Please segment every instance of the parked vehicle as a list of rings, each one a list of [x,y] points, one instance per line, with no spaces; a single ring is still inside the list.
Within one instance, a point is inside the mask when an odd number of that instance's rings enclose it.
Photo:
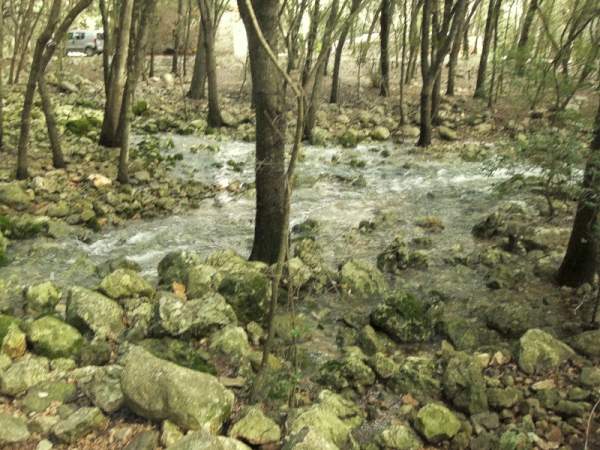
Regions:
[[[83,53],[87,56],[91,56],[102,53],[104,46],[104,33],[100,30],[72,30],[67,33],[66,46],[66,52],[78,52]]]

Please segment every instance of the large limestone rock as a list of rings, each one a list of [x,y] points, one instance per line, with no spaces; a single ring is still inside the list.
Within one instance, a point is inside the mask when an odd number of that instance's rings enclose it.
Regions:
[[[203,337],[223,327],[237,324],[237,318],[232,308],[220,294],[208,293],[196,300],[183,301],[174,295],[165,292],[159,299],[158,304],[159,320],[163,329],[173,336],[188,334],[195,337]]]
[[[211,336],[210,351],[220,354],[226,357],[231,361],[237,363],[241,362],[249,356],[251,349],[246,332],[243,328],[230,326],[222,329]]]
[[[572,344],[574,349],[583,354],[589,357],[600,357],[600,330],[590,330],[577,335],[572,338]]]
[[[0,445],[18,443],[28,439],[30,434],[25,421],[22,418],[16,417],[6,413],[0,413]]]
[[[382,273],[378,269],[368,262],[360,260],[350,260],[341,267],[340,274],[340,281],[341,287],[345,294],[360,299],[369,299],[374,297],[378,297],[384,294],[387,288],[387,284]]]
[[[232,426],[228,433],[230,437],[236,438],[253,445],[264,445],[278,442],[281,437],[281,431],[278,425],[273,420],[268,417],[257,407],[250,407],[244,414],[242,418]]]
[[[461,428],[461,424],[458,418],[447,408],[441,404],[433,403],[429,403],[418,411],[415,422],[415,427],[428,442],[435,444],[444,440],[448,440],[455,436]]]
[[[154,289],[151,284],[147,281],[136,271],[128,269],[118,269],[105,277],[100,284],[100,290],[109,297],[113,299],[120,299],[138,297],[149,297],[153,295]]]
[[[50,281],[30,286],[25,291],[25,298],[27,306],[27,311],[29,315],[36,316],[52,313],[55,307],[61,299],[61,291]]]
[[[26,337],[25,335],[18,325],[12,323],[9,327],[4,337],[0,343],[0,352],[8,356],[13,359],[19,358],[25,354],[27,348]]]
[[[46,381],[36,385],[30,389],[22,400],[22,404],[24,411],[28,413],[35,412],[43,412],[54,403],[58,405],[74,401],[77,396],[77,390],[75,385],[62,381]]]
[[[518,363],[520,368],[526,373],[531,374],[538,373],[557,368],[561,364],[575,355],[575,352],[567,345],[545,332],[539,329],[531,329],[524,334],[520,339],[519,344],[519,352]]]
[[[32,344],[34,351],[39,354],[50,358],[75,357],[78,355],[83,343],[83,338],[77,329],[61,320],[51,316],[45,316],[33,322],[28,329],[27,337]]]
[[[409,425],[400,423],[394,423],[380,433],[377,437],[377,442],[384,450],[420,450],[423,448],[423,444],[421,440]]]
[[[390,381],[390,385],[394,391],[400,394],[409,394],[421,401],[434,399],[439,397],[441,393],[440,375],[437,370],[436,363],[430,356],[409,356],[401,363],[400,368],[397,373],[393,375]]]
[[[197,253],[181,251],[168,253],[159,263],[158,268],[159,280],[161,284],[169,285],[174,282],[184,283],[187,278],[188,272],[194,266],[202,263],[202,259]]]
[[[433,326],[426,305],[405,292],[398,291],[389,296],[373,310],[370,316],[371,323],[374,327],[383,331],[395,340],[404,343],[427,341],[431,337],[433,330]]]
[[[221,384],[214,376],[188,369],[155,357],[140,347],[133,346],[123,360],[124,369],[121,378],[121,384],[127,406],[133,411],[143,417],[153,420],[161,420],[168,419],[183,428],[197,430],[204,427],[214,433],[218,432],[231,413],[235,396]]]
[[[112,339],[116,339],[125,329],[123,322],[123,317],[124,313],[122,307],[116,302],[96,292],[80,287],[74,287],[70,290],[66,306],[66,317],[68,322],[77,328],[83,331],[90,331],[98,337],[106,337]]]
[[[22,188],[20,184],[13,182],[11,183],[0,183],[0,204],[2,204],[16,208],[22,208],[28,206],[31,202],[33,197]]]
[[[189,433],[184,437],[171,446],[167,447],[167,450],[226,450],[217,436],[212,435],[203,430],[200,430]]]

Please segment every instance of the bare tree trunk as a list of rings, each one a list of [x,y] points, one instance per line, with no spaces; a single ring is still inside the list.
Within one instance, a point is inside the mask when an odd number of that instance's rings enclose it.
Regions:
[[[316,41],[318,32],[318,27],[320,11],[320,0],[314,0],[313,10],[311,15],[309,32],[307,42],[307,51],[304,65],[302,75],[302,85],[305,86],[306,84],[312,67],[314,50],[316,45]]]
[[[99,5],[103,29],[104,39],[104,43],[102,55],[103,67],[104,84],[105,96],[108,97],[110,80],[110,56],[112,53],[112,47],[111,43],[112,37],[112,33],[110,29],[109,18],[108,12],[105,0],[99,0]]]
[[[115,53],[111,65],[109,86],[104,111],[104,116],[99,143],[106,147],[120,147],[120,137],[118,130],[126,80],[127,63],[129,48],[128,44],[129,40],[132,20],[134,0],[123,0],[121,3],[118,32],[115,47]]]
[[[4,57],[4,0],[0,0],[0,152],[2,152],[4,145],[4,110],[3,106],[4,102],[4,65],[3,61]]]
[[[523,22],[517,46],[516,63],[516,73],[521,76],[524,71],[525,63],[528,57],[529,39],[530,30],[534,20],[536,11],[543,0],[530,0]]]
[[[191,0],[188,0],[187,3],[186,20],[186,24],[184,36],[184,40],[183,51],[184,49],[183,58],[183,63],[182,67],[183,69],[183,76],[185,80],[187,74],[187,70],[188,52],[189,46],[190,32],[192,17],[192,7]]]
[[[457,34],[453,41],[450,53],[448,67],[447,86],[446,95],[451,96],[455,95],[455,81],[456,69],[461,46],[462,41],[461,40],[464,34],[466,16],[467,8],[465,7],[462,14],[458,18],[459,22]]]
[[[392,26],[394,5],[393,0],[381,0],[380,31],[380,66],[381,76],[380,95],[384,97],[389,96],[390,90],[390,65],[389,46],[390,30]]]
[[[183,19],[183,0],[178,0],[177,19],[176,26],[174,32],[174,45],[171,70],[172,74],[179,74],[179,68],[178,57],[180,49],[181,31],[181,27]]]
[[[421,65],[422,85],[420,97],[420,134],[417,146],[430,146],[432,135],[431,112],[431,98],[433,86],[433,80],[430,71],[430,63],[429,59],[430,47],[430,33],[432,17],[432,1],[438,0],[423,0],[421,38]]]
[[[558,284],[577,287],[585,283],[591,283],[598,269],[598,250],[599,246],[597,224],[598,213],[600,208],[600,101],[596,115],[594,135],[590,147],[591,151],[585,169],[582,192],[574,219],[572,231],[564,259],[558,272],[557,278]]]
[[[400,126],[405,125],[406,121],[404,103],[405,70],[406,61],[407,39],[408,16],[407,15],[407,1],[402,1],[402,34],[400,71],[399,94]]]
[[[198,32],[197,45],[192,78],[187,96],[192,99],[202,99],[205,97],[206,75],[206,54],[205,50],[203,26],[200,20]]]
[[[281,246],[286,234],[283,230],[285,225],[285,205],[286,191],[284,161],[286,120],[284,108],[283,87],[283,79],[261,44],[252,22],[245,0],[238,0],[238,7],[247,33],[251,67],[253,96],[256,110],[256,216],[253,246],[250,259],[263,261],[271,265],[278,260]],[[278,23],[279,2],[275,0],[254,0],[252,4],[263,35],[271,48],[277,51],[279,34]]]
[[[44,76],[40,75],[38,82],[38,88],[41,99],[43,112],[45,117],[48,135],[51,147],[53,163],[53,167],[58,169],[65,168],[66,165],[60,142],[60,137],[58,131],[51,101]]]
[[[221,115],[218,92],[215,47],[215,24],[216,6],[214,3],[209,4],[209,0],[198,0],[201,15],[202,25],[202,31],[204,34],[204,44],[206,59],[207,76],[208,86],[208,114],[207,121],[209,126],[214,127],[222,127],[224,123]]]
[[[496,22],[496,18],[499,13],[501,4],[501,0],[489,0],[488,14],[487,16],[479,66],[478,71],[476,85],[474,95],[475,98],[485,98],[486,92],[486,86],[485,88],[487,73],[487,68],[490,46],[493,38],[494,26]]]

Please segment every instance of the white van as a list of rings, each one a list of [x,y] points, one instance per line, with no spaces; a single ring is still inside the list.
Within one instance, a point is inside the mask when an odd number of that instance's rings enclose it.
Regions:
[[[66,46],[66,52],[76,52],[83,53],[87,56],[93,56],[102,53],[104,46],[104,34],[102,30],[72,30],[67,33]]]

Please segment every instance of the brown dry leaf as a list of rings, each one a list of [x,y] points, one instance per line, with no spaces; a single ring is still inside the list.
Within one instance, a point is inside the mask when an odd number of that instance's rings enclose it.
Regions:
[[[172,290],[176,296],[184,300],[186,300],[186,290],[185,285],[182,284],[177,282],[173,282],[172,285]]]
[[[416,407],[419,403],[411,394],[406,394],[401,397],[403,403],[406,404]]]

